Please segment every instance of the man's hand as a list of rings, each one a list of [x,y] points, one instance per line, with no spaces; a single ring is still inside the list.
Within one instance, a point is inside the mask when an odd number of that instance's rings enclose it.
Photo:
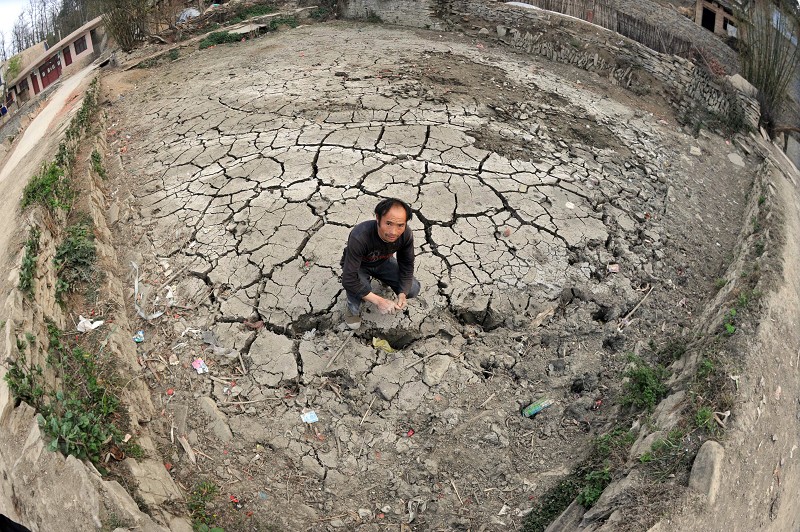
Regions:
[[[398,294],[398,299],[396,303],[396,306],[398,310],[402,310],[406,307],[407,301],[406,294],[402,293]]]
[[[394,302],[384,298],[380,298],[380,300],[375,303],[378,309],[381,314],[394,314],[398,309],[398,305]]]

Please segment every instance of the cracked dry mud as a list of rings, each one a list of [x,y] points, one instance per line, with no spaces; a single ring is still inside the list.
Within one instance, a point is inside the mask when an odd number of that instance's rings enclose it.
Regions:
[[[151,423],[180,482],[189,487],[199,473],[169,440],[170,422],[201,452],[201,468],[253,513],[245,522],[277,523],[291,529],[361,528],[380,530],[378,524],[408,522],[419,530],[464,528],[493,530],[517,523],[547,486],[569,471],[588,443],[613,417],[621,367],[640,339],[681,333],[722,269],[733,246],[752,167],[735,165],[727,155],[736,149],[715,136],[693,139],[680,131],[656,94],[641,105],[661,111],[660,116],[631,107],[632,96],[598,76],[477,44],[465,37],[336,23],[311,26],[244,43],[191,53],[168,65],[109,81],[112,147],[121,149],[127,179],[117,183],[137,208],[121,215],[118,238],[129,258],[144,265],[152,290],[171,281],[177,307],[164,317],[146,324],[146,353],[176,354],[181,365],[163,373],[177,393],[167,402],[163,382],[150,381],[166,416]],[[420,295],[402,315],[382,316],[366,311],[363,326],[329,368],[328,364],[346,336],[340,324],[344,306],[339,260],[350,227],[371,217],[375,203],[384,196],[400,197],[413,205]],[[633,325],[618,333],[616,323],[640,301],[650,285],[655,290]],[[520,408],[541,396],[557,402],[533,420],[521,417]],[[189,364],[198,355],[208,362],[214,380],[194,374]],[[372,347],[372,336],[386,339],[400,351],[389,353]],[[299,419],[304,409],[317,411],[319,422],[308,426]],[[737,189],[722,184],[721,175],[743,182]],[[694,144],[705,150],[702,158],[687,155]],[[137,83],[120,98],[118,87]],[[608,264],[620,264],[620,273],[608,273]]]

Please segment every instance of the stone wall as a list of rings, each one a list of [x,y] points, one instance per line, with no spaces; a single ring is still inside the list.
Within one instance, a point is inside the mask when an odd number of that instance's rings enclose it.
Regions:
[[[138,530],[165,532],[169,530],[188,532],[192,528],[185,519],[172,516],[159,508],[167,501],[181,501],[182,495],[166,470],[151,439],[144,434],[136,434],[136,442],[144,448],[147,458],[138,461],[128,458],[122,463],[129,469],[138,500],[150,509],[151,515],[142,512],[133,498],[118,482],[105,480],[93,465],[46,449],[47,442],[40,431],[35,410],[25,403],[16,404],[4,379],[9,361],[17,360],[21,350],[18,341],[35,338],[22,348],[30,363],[46,368],[48,345],[47,320],[64,330],[72,330],[74,317],[66,314],[55,298],[56,270],[52,260],[59,242],[63,239],[64,218],[50,214],[39,206],[27,209],[20,230],[26,234],[31,227],[38,227],[41,233],[33,297],[26,299],[15,287],[6,298],[1,314],[4,321],[0,341],[0,511],[34,531],[99,529],[112,523],[123,523]],[[101,329],[105,335],[105,348],[120,362],[120,375],[136,375],[139,371],[134,344],[130,339],[131,326],[126,317],[123,286],[111,271],[107,274],[98,290],[118,311],[113,317],[114,324]],[[86,173],[74,178],[82,192],[79,200],[81,209],[87,211],[93,221],[98,264],[118,264],[106,218],[107,205],[102,179],[89,168]],[[156,415],[146,385],[134,377],[125,388],[123,402],[132,406],[127,412],[133,426]],[[9,285],[16,286],[23,254],[21,250],[15,269],[8,274]],[[97,152],[106,153],[105,139],[98,137],[83,141],[93,143]],[[97,131],[105,132],[105,124],[101,123]],[[55,379],[45,369],[45,379]]]
[[[518,50],[545,57],[552,61],[573,65],[586,70],[598,72],[635,91],[648,90],[643,84],[648,74],[665,87],[670,101],[679,117],[689,117],[704,112],[725,116],[730,115],[732,102],[736,102],[743,113],[745,122],[754,128],[758,126],[759,107],[754,99],[736,90],[725,82],[714,78],[704,69],[683,58],[662,54],[613,32],[580,20],[545,11],[476,0],[454,0],[443,11],[445,19],[457,25],[466,19],[483,23],[491,27],[501,41]]]
[[[437,29],[441,28],[441,23],[435,16],[435,3],[430,0],[344,0],[339,3],[340,17],[351,19],[369,19],[377,17],[383,22],[396,25],[432,29]]]

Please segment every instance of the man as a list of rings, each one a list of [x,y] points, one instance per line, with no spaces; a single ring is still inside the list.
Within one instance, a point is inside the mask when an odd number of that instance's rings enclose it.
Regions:
[[[418,296],[421,284],[414,278],[414,255],[413,234],[407,224],[412,218],[411,208],[407,203],[395,198],[381,200],[375,208],[375,219],[358,224],[351,230],[341,263],[343,268],[342,283],[347,295],[347,310],[344,322],[352,329],[357,329],[361,326],[360,307],[362,301],[366,301],[376,306],[380,314],[390,314],[405,309],[408,299]],[[371,288],[371,277],[376,278],[391,288],[397,296],[396,302],[386,299],[373,292]]]

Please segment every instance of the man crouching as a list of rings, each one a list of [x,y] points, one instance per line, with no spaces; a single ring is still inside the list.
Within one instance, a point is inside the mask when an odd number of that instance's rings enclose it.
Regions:
[[[407,203],[395,198],[381,200],[375,208],[375,219],[360,223],[351,230],[341,263],[343,269],[342,283],[347,295],[347,310],[344,322],[352,329],[357,329],[361,326],[360,305],[363,300],[375,305],[381,314],[391,314],[404,309],[408,298],[416,297],[420,290],[420,284],[414,277],[414,246],[412,230],[406,225],[412,218],[411,208]],[[396,302],[386,299],[371,291],[371,283],[372,276],[390,287],[397,295]]]

